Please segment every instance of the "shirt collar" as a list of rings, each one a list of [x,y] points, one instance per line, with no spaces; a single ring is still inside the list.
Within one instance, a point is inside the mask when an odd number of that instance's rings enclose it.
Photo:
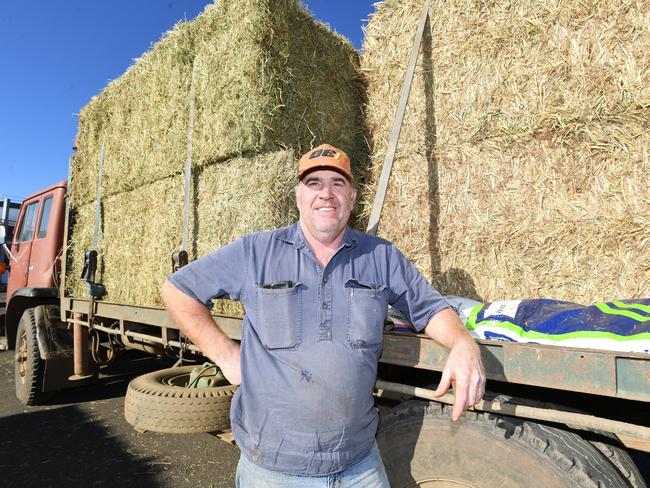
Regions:
[[[348,226],[346,226],[342,242],[342,246],[345,247],[355,248],[357,246],[358,240],[356,236],[356,232]]]
[[[301,228],[298,221],[289,226],[279,229],[276,233],[276,238],[290,244],[293,244],[295,248],[299,249],[307,245]],[[356,232],[348,226],[346,226],[342,242],[340,247],[349,247],[353,248],[357,246],[358,240],[356,236]]]

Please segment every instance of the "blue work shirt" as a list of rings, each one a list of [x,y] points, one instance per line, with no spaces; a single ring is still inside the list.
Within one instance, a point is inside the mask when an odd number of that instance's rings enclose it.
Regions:
[[[299,223],[275,231],[250,234],[182,268],[168,279],[176,288],[209,306],[213,298],[226,298],[242,301],[245,310],[241,342],[241,363],[242,383],[232,400],[231,421],[234,438],[249,460],[266,468],[298,475],[324,475],[336,473],[364,458],[373,446],[378,420],[372,396],[382,346],[384,321],[389,304],[401,311],[418,330],[424,329],[432,316],[449,306],[403,255],[388,241],[346,228],[341,246],[323,270],[304,238]]]

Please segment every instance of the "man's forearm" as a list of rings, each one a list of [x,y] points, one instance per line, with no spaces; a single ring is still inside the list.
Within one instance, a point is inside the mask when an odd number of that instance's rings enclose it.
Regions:
[[[442,372],[441,379],[435,394],[441,397],[454,383],[455,396],[452,419],[457,420],[463,411],[477,402],[482,398],[485,388],[485,374],[480,355],[480,351],[478,346],[455,313],[450,309],[445,309],[434,316],[424,330],[427,335],[449,349],[449,354]]]
[[[170,282],[165,282],[161,290],[161,295],[168,311],[178,326],[203,353],[207,357],[220,367],[232,383],[239,384],[239,345],[228,337],[215,323],[209,311],[204,304],[190,297],[176,288]]]
[[[434,340],[448,349],[451,349],[460,342],[465,342],[479,348],[459,318],[452,310],[448,308],[434,315],[424,330],[424,333]]]

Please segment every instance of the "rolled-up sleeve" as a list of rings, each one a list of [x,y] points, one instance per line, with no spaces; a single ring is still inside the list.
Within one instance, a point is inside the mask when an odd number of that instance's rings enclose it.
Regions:
[[[390,280],[390,287],[391,294],[389,303],[403,314],[419,332],[426,327],[432,317],[449,306],[448,302],[431,285],[405,256],[395,247],[391,245],[389,258]]]
[[[237,300],[241,298],[243,287],[247,272],[247,245],[246,238],[242,238],[227,245],[181,268],[169,277],[168,281],[180,291],[212,308],[212,300],[218,298]]]

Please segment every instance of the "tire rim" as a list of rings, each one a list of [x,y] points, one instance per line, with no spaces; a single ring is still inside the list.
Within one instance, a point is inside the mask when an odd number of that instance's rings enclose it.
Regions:
[[[170,375],[165,377],[161,379],[162,384],[169,386],[175,387],[186,388],[188,384],[189,378],[189,374],[184,373],[182,374]]]
[[[472,488],[476,488],[475,485],[466,482],[461,480],[441,479],[427,479],[425,480],[417,481],[413,484],[409,485],[408,488],[420,487],[427,488],[456,488],[461,487]]]
[[[180,373],[178,374],[171,374],[162,378],[161,381],[162,384],[167,386],[179,388],[201,389],[203,388],[192,387],[188,387],[190,377],[190,373]],[[210,388],[225,386],[227,386],[230,384],[224,380],[219,382],[215,385]]]
[[[27,339],[26,334],[24,331],[19,338],[19,345],[16,349],[15,361],[16,363],[16,370],[22,383],[24,384],[27,370]]]
[[[189,381],[190,377],[190,373],[182,373],[180,374],[170,375],[162,378],[161,383],[168,386],[172,387],[183,388],[188,388]],[[211,388],[215,387],[226,386],[230,384],[226,381],[219,381],[216,385]],[[202,388],[193,387],[190,389],[200,389]]]

